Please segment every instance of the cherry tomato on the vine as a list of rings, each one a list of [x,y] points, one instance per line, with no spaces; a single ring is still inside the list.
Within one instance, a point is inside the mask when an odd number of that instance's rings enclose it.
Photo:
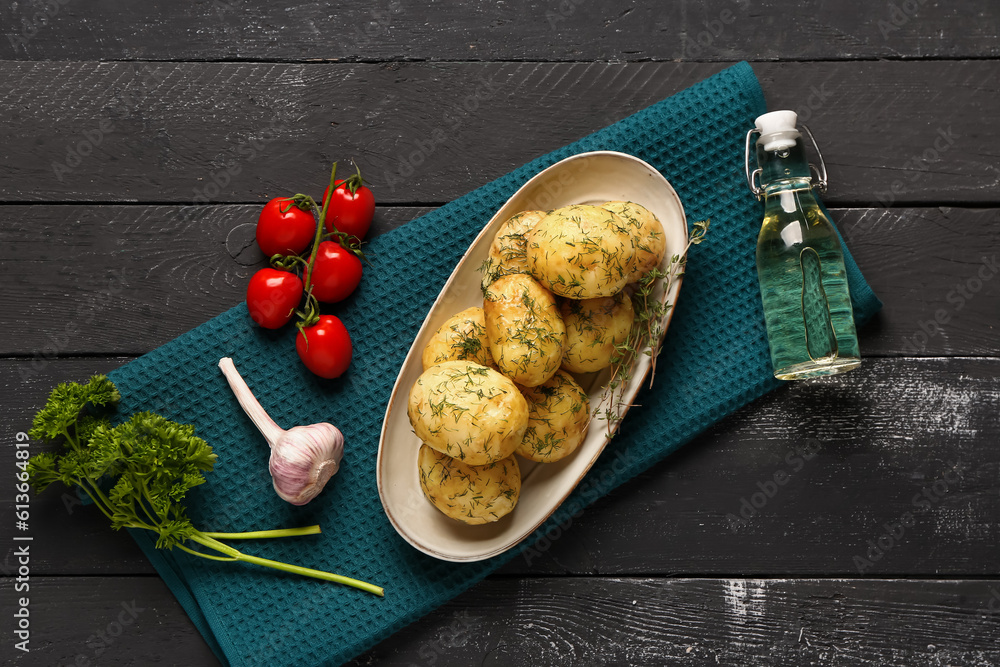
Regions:
[[[352,355],[352,346],[350,337],[342,322],[337,317],[330,315],[321,315],[317,323],[300,331],[296,339],[296,350],[300,358],[309,370],[320,377],[331,379],[341,376],[347,369],[350,364]]]
[[[291,255],[302,253],[314,238],[316,233],[316,222],[312,214],[295,206],[289,198],[274,198],[265,205],[260,215],[256,230],[256,239],[260,248],[266,256],[270,257],[276,254]]]
[[[299,306],[303,293],[303,282],[298,276],[292,273],[271,268],[265,268],[256,272],[250,280],[247,291],[247,305],[251,318],[263,328],[276,329],[288,323],[294,312],[295,308]]]
[[[362,240],[369,230],[374,216],[375,206],[374,196],[369,188],[363,185],[358,186],[355,192],[351,192],[351,183],[349,178],[347,181],[336,181],[333,196],[329,204],[324,222],[327,231],[333,231],[333,228]],[[323,198],[324,204],[329,193],[329,186],[324,192]]]
[[[346,298],[356,289],[362,278],[362,261],[353,253],[332,241],[323,241],[318,248],[311,280],[312,292],[318,301],[326,303],[333,303],[341,301]],[[307,283],[310,279],[308,268],[303,278]]]

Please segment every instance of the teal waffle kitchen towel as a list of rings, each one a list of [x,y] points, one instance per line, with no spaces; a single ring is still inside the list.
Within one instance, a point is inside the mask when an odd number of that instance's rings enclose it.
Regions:
[[[209,562],[181,552],[156,552],[147,533],[133,534],[221,660],[233,666],[336,665],[357,655],[476,583],[519,551],[474,564],[442,563],[415,550],[397,535],[384,515],[377,493],[375,466],[381,423],[395,377],[427,311],[460,257],[497,208],[522,184],[540,170],[569,155],[592,150],[615,150],[635,155],[661,170],[679,193],[689,221],[712,219],[707,241],[692,249],[683,290],[660,357],[655,388],[645,393],[585,480],[535,537],[666,456],[706,428],[780,384],[772,376],[754,262],[755,241],[763,208],[747,191],[742,172],[744,134],[766,105],[752,68],[742,62],[586,138],[544,156],[400,228],[373,239],[368,248],[373,262],[353,300],[336,311],[354,337],[354,362],[347,374],[336,382],[318,379],[305,370],[294,352],[293,329],[272,333],[253,326],[242,304],[110,374],[121,391],[123,412],[151,409],[178,421],[192,423],[220,457],[206,484],[190,494],[190,515],[202,530],[239,531],[321,524],[322,535],[240,543],[240,547],[255,555],[343,574],[385,586],[384,599],[350,588],[241,564]],[[222,356],[230,356],[267,411],[283,426],[329,421],[344,431],[347,453],[341,470],[320,497],[302,508],[293,507],[274,495],[267,469],[268,447],[242,412],[216,365]],[[850,286],[859,323],[868,320],[880,305],[848,254]]]

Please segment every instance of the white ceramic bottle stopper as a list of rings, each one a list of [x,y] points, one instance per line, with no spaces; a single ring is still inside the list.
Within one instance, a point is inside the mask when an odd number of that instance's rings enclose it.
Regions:
[[[792,147],[799,135],[796,129],[797,115],[793,110],[780,110],[767,113],[760,116],[755,120],[755,124],[761,135],[764,151],[784,150]]]

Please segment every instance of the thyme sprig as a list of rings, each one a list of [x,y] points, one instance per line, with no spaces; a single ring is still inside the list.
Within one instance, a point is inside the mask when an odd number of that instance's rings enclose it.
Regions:
[[[653,385],[657,359],[665,330],[665,320],[673,305],[669,300],[670,292],[676,281],[683,277],[688,251],[692,245],[701,244],[707,233],[710,220],[694,222],[683,252],[672,256],[665,269],[653,268],[639,279],[631,296],[635,316],[632,327],[625,341],[615,345],[611,366],[611,376],[606,386],[606,390],[593,414],[606,422],[608,437],[612,437],[622,417],[631,404],[623,405],[625,392],[633,378],[640,355],[650,356],[649,387]]]

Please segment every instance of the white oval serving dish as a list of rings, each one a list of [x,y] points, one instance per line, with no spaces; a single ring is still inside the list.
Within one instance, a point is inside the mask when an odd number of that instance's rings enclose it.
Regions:
[[[518,212],[537,209],[548,210],[572,204],[596,204],[616,200],[634,201],[651,210],[663,224],[666,237],[665,269],[672,255],[683,253],[689,235],[683,207],[674,189],[658,171],[638,158],[618,152],[600,151],[579,154],[565,159],[540,172],[521,187],[490,220],[458,264],[425,319],[399,373],[388,404],[382,428],[377,463],[377,483],[382,505],[395,530],[416,549],[439,559],[458,562],[478,561],[500,554],[530,535],[571,493],[603,451],[608,439],[608,423],[595,415],[609,375],[608,371],[577,377],[590,396],[592,421],[583,444],[570,456],[558,462],[540,464],[518,457],[523,482],[519,502],[512,512],[495,523],[471,526],[446,517],[425,498],[419,484],[417,457],[420,441],[413,432],[407,416],[408,393],[422,371],[421,353],[430,338],[447,319],[461,310],[483,304],[480,267],[486,258],[491,241],[502,222]],[[648,373],[650,357],[640,353],[620,403],[626,410]],[[681,280],[677,278],[671,288],[669,303],[675,303]],[[664,332],[673,311],[672,307],[665,317]]]

